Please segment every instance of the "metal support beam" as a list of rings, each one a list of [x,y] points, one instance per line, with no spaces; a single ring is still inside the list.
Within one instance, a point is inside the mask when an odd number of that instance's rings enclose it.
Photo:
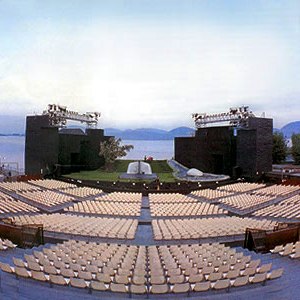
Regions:
[[[192,114],[192,118],[193,118],[195,123],[195,127],[198,128],[204,127],[208,124],[214,123],[227,122],[232,126],[239,126],[246,127],[247,125],[247,119],[250,117],[255,117],[253,113],[250,111],[248,106],[241,106],[243,107],[234,108],[230,108],[230,112],[216,114],[196,113]]]
[[[79,114],[78,112],[70,111],[64,106],[62,106],[54,104],[49,104],[47,110],[43,112],[43,115],[49,115],[51,124],[50,125],[58,127],[62,127],[66,126],[67,120],[69,120],[78,121],[82,123],[86,123],[89,126],[96,126],[98,122],[98,120],[101,115],[101,113],[95,112],[88,112],[84,114]]]

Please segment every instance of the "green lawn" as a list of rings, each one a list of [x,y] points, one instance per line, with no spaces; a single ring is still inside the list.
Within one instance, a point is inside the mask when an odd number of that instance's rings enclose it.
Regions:
[[[108,171],[103,169],[101,169],[90,171],[83,171],[66,175],[65,177],[82,180],[110,181],[130,181],[132,180],[120,179],[119,178],[120,173],[126,172],[128,165],[133,160],[117,160],[114,164],[112,171]],[[166,160],[155,160],[150,163],[152,170],[152,172],[157,174],[161,182],[175,182],[176,180],[172,174],[172,168],[169,167]]]

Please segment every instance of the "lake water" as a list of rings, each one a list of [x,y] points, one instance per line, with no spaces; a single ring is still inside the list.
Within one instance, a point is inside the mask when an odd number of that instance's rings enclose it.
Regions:
[[[25,170],[24,169],[24,157],[25,141],[25,137],[11,136],[0,136],[0,166],[9,164],[10,169],[18,169],[21,171]]]
[[[122,140],[123,144],[130,144],[134,146],[134,150],[133,148],[124,159],[143,159],[145,155],[147,156],[151,156],[155,159],[171,159],[174,155],[174,140],[157,140],[153,141],[145,140]],[[14,169],[24,170],[24,161],[25,141],[25,137],[11,136],[0,136],[0,167],[3,163],[5,164],[9,164],[10,167]]]
[[[155,159],[171,159],[174,155],[174,141],[172,140],[125,140],[124,139],[123,144],[129,144],[134,146],[134,149],[131,150],[124,159],[137,159],[141,160],[144,159],[145,155],[147,156],[151,156]]]

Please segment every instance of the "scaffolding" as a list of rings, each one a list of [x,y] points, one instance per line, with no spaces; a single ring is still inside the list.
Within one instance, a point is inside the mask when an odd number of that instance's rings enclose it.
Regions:
[[[65,127],[67,123],[67,119],[68,120],[78,121],[82,123],[86,123],[88,127],[94,126],[95,128],[101,115],[101,113],[97,112],[88,112],[84,114],[81,114],[77,112],[68,110],[66,106],[63,106],[55,104],[48,104],[48,109],[43,112],[43,115],[48,115],[50,120],[50,124],[51,126],[60,127]]]
[[[250,111],[248,106],[243,106],[235,108],[230,108],[229,112],[215,114],[197,113],[192,114],[192,118],[193,118],[195,123],[195,127],[198,128],[206,127],[207,124],[229,122],[230,127],[231,126],[240,127],[247,127],[247,121],[249,117],[255,117],[255,115]]]

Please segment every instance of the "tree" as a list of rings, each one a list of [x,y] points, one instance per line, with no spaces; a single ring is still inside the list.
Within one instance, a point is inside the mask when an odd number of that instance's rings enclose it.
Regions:
[[[116,139],[112,137],[113,138],[110,138],[106,141],[100,143],[100,148],[99,155],[104,157],[105,161],[105,165],[106,169],[111,169],[113,164],[117,158],[122,157],[127,155],[127,152],[134,148],[133,145],[121,145],[121,140],[120,138]]]
[[[272,157],[273,163],[278,164],[285,160],[287,153],[287,146],[286,141],[282,133],[277,132],[273,134],[273,142]]]
[[[293,134],[292,137],[292,155],[296,164],[300,164],[300,134]]]

